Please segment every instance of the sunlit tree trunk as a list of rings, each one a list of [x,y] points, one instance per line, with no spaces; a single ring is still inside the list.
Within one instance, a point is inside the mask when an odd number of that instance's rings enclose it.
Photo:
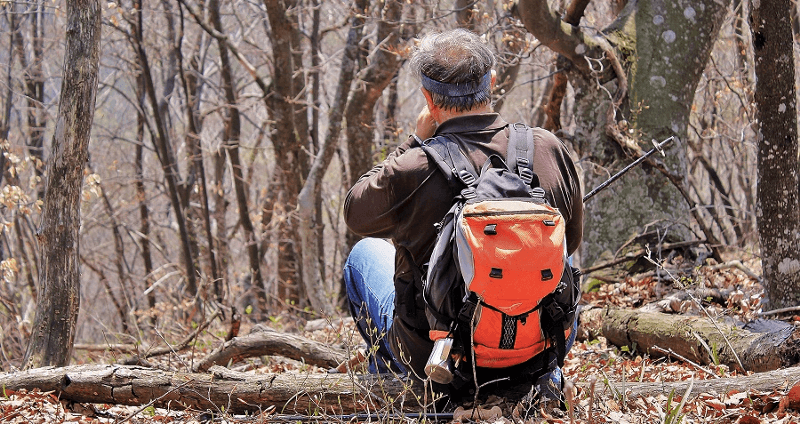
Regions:
[[[332,312],[333,303],[320,288],[325,287],[322,283],[325,269],[320,266],[317,255],[321,248],[319,234],[323,230],[319,212],[314,210],[320,204],[314,200],[321,196],[322,188],[322,179],[334,155],[341,134],[345,105],[355,73],[357,60],[359,56],[359,45],[362,39],[366,8],[369,4],[368,0],[356,0],[344,52],[341,63],[339,77],[333,102],[330,108],[328,117],[329,127],[327,135],[313,164],[308,178],[298,197],[299,234],[302,245],[301,251],[303,278],[312,307],[316,310],[328,314]]]
[[[755,57],[756,84],[755,99],[759,124],[757,136],[758,147],[757,220],[761,246],[763,275],[766,285],[768,309],[796,306],[800,301],[800,209],[798,173],[797,103],[791,17],[786,13],[791,7],[791,0],[754,1],[751,17],[751,27]]]
[[[301,278],[297,221],[292,215],[297,205],[297,199],[310,166],[308,153],[311,140],[307,115],[307,106],[293,100],[304,97],[305,84],[303,71],[301,37],[297,15],[293,9],[297,4],[297,0],[263,0],[272,33],[273,69],[273,97],[270,101],[273,119],[277,124],[274,129],[272,141],[276,151],[275,170],[278,174],[272,181],[279,181],[282,201],[274,203],[273,220],[278,219],[278,300],[297,303],[306,297]]]
[[[227,46],[223,41],[218,39],[220,58],[222,85],[227,105],[224,109],[228,112],[224,115],[225,123],[225,150],[231,165],[231,170],[234,188],[238,209],[238,215],[242,230],[249,263],[249,271],[252,275],[258,304],[262,312],[266,312],[267,300],[261,269],[261,257],[259,251],[260,246],[250,214],[247,189],[243,174],[243,169],[239,153],[239,145],[241,134],[241,122],[236,92],[233,80],[233,73]],[[220,17],[219,4],[218,0],[210,0],[208,6],[214,28],[220,33],[224,33]]]
[[[34,324],[24,361],[24,368],[33,368],[51,365],[60,366],[68,364],[74,341],[80,300],[79,240],[81,187],[83,180],[83,172],[88,156],[88,146],[93,119],[98,78],[101,24],[101,9],[99,0],[73,0],[67,3],[66,50],[64,62],[64,74],[58,115],[53,138],[53,151],[48,161],[43,209],[39,235],[43,259],[40,272],[39,293]]]
[[[174,218],[178,228],[182,259],[186,281],[186,290],[190,296],[196,296],[198,288],[196,270],[193,251],[192,252],[190,231],[186,219],[185,191],[181,182],[179,170],[166,120],[168,116],[166,100],[159,101],[154,82],[150,63],[143,39],[134,35],[133,40],[143,80],[147,100],[142,102],[142,110],[146,110],[145,103],[149,103],[152,112],[155,129],[153,139],[155,150],[162,167],[167,186],[169,199],[174,212]],[[170,93],[174,84],[174,78],[177,73],[173,65],[167,70],[173,78],[168,78],[164,89],[165,93]],[[174,51],[173,56],[167,59],[174,60]],[[136,12],[141,16],[141,9]]]

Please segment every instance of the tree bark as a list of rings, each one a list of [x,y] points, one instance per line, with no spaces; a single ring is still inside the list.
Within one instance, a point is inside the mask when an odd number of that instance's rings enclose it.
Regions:
[[[273,55],[273,92],[268,93],[268,107],[276,124],[273,130],[272,142],[276,151],[275,172],[282,174],[276,179],[282,182],[281,186],[275,188],[283,191],[281,206],[284,210],[272,219],[278,218],[278,250],[278,295],[280,300],[297,304],[306,295],[301,277],[300,239],[298,235],[297,220],[292,216],[297,206],[297,199],[303,185],[303,180],[308,174],[310,163],[308,152],[310,137],[306,106],[298,103],[295,99],[304,98],[305,85],[303,69],[301,36],[295,9],[298,0],[263,0],[270,26]]]
[[[134,170],[135,185],[139,214],[139,233],[138,240],[141,246],[141,255],[145,273],[144,284],[148,305],[151,310],[156,307],[156,295],[152,286],[155,282],[153,275],[153,264],[150,240],[150,214],[147,202],[147,195],[144,177],[144,142],[146,119],[144,112],[144,99],[146,95],[145,80],[142,72],[138,72],[136,76],[136,96],[140,106],[137,110],[136,139],[135,147]],[[135,13],[135,21],[134,36],[139,39],[143,38],[142,0],[133,0],[133,6]],[[151,327],[155,327],[157,323],[156,314],[152,314],[150,320]]]
[[[140,69],[143,79],[146,96],[149,101],[155,123],[156,134],[153,138],[153,142],[158,158],[161,163],[168,190],[169,198],[175,214],[174,218],[179,230],[181,253],[185,274],[187,290],[191,296],[197,295],[197,279],[193,253],[191,247],[191,241],[185,213],[186,208],[180,190],[181,186],[179,170],[167,128],[166,117],[166,103],[159,104],[148,58],[143,39],[133,36],[134,47],[138,56]],[[142,99],[142,110],[146,110],[144,97]],[[137,10],[137,14],[141,14],[141,10]]]
[[[140,406],[150,404],[159,408],[221,411],[236,414],[257,414],[263,411],[272,411],[283,414],[307,414],[319,417],[329,414],[345,414],[381,410],[391,404],[400,412],[423,411],[423,398],[417,398],[425,392],[421,386],[384,375],[319,374],[296,373],[268,374],[239,373],[217,366],[211,368],[211,373],[189,373],[171,372],[136,366],[104,365],[80,365],[57,368],[49,367],[0,375],[6,391],[13,391],[38,389],[43,392],[51,392],[61,400],[73,402]],[[609,381],[616,393],[625,393],[627,399],[674,392],[683,396],[689,384],[693,385],[690,395],[704,394],[719,395],[735,390],[740,392],[786,390],[800,378],[800,367],[753,374],[749,376],[676,382],[640,383]],[[576,386],[588,389],[588,382],[576,382]]]
[[[105,365],[86,365],[58,368],[47,367],[11,374],[0,374],[0,378],[6,390],[31,390],[37,388],[44,392],[52,391],[62,400],[77,402],[129,405],[151,405],[159,408],[222,411],[235,414],[257,414],[274,406],[275,413],[292,413],[320,415],[327,414],[343,414],[364,411],[375,411],[393,405],[406,411],[422,409],[411,390],[423,391],[415,385],[387,376],[291,373],[273,374],[255,374],[235,372],[221,367],[214,367],[211,373],[188,373],[165,371],[137,366]]]
[[[188,67],[184,63],[183,47],[185,20],[182,4],[178,3],[180,14],[180,31],[177,42],[176,53],[186,105],[186,118],[188,125],[186,137],[189,180],[198,186],[199,190],[189,189],[190,204],[199,202],[200,208],[190,206],[188,213],[191,221],[202,222],[206,240],[207,273],[213,284],[214,297],[219,302],[223,302],[224,298],[227,279],[220,275],[218,268],[217,253],[214,241],[209,204],[208,184],[204,161],[204,154],[200,135],[202,130],[203,116],[200,112],[200,107],[204,82],[196,76],[201,75],[203,70],[199,68],[196,50],[190,57]],[[198,50],[202,45],[202,37],[198,36]]]
[[[800,356],[800,331],[794,331],[791,326],[779,326],[766,332],[755,332],[734,323],[697,316],[675,315],[622,309],[586,310],[581,314],[582,330],[603,335],[612,345],[633,347],[636,351],[647,353],[653,356],[664,356],[662,349],[701,365],[723,364],[735,369],[757,372],[763,372],[796,365]]]
[[[229,58],[227,45],[224,41],[217,39],[220,56],[222,83],[227,104],[225,108],[228,113],[224,115],[225,127],[225,137],[224,144],[231,166],[231,171],[238,211],[238,217],[242,228],[245,245],[249,262],[249,271],[252,275],[253,283],[259,307],[262,312],[267,310],[267,299],[261,269],[261,256],[259,252],[259,239],[256,235],[254,226],[250,216],[247,188],[245,184],[239,150],[241,131],[241,120],[238,105],[237,95],[234,87],[232,66]],[[216,31],[224,33],[221,21],[218,0],[210,0],[208,6],[212,23]]]
[[[695,90],[724,18],[729,1],[669,2],[646,0],[630,3],[620,14],[616,22],[604,30],[604,39],[592,37],[558,18],[543,0],[519,0],[519,14],[527,29],[544,44],[570,61],[569,79],[576,93],[575,108],[576,128],[573,147],[584,160],[584,181],[587,190],[594,187],[651,146],[651,140],[661,140],[671,135],[685,140]],[[686,173],[686,152],[683,146],[672,150],[663,163],[655,163],[636,169],[603,192],[587,206],[584,238],[592,241],[582,245],[581,260],[589,266],[604,254],[612,254],[633,236],[644,233],[646,228],[655,226],[673,242],[691,237],[686,221],[692,210],[683,178]],[[710,245],[716,239],[707,228],[702,228]]]
[[[302,361],[312,365],[329,368],[334,368],[348,358],[346,351],[296,335],[278,332],[267,328],[256,328],[247,336],[235,337],[231,340],[226,342],[199,362],[193,367],[193,371],[206,371],[215,365],[225,365],[238,362],[246,358],[268,355],[278,355]]]
[[[767,295],[766,308],[773,309],[796,305],[800,302],[800,195],[800,180],[798,171],[797,102],[791,16],[788,12],[792,5],[790,0],[777,0],[769,2],[754,2],[751,17],[751,27],[755,57],[756,84],[755,97],[759,126],[757,135],[758,145],[757,163],[758,171],[756,215],[762,255],[762,265]]]
[[[61,366],[68,364],[74,341],[80,300],[79,242],[81,185],[83,181],[83,172],[88,156],[88,146],[93,119],[98,78],[101,24],[101,8],[98,0],[74,0],[67,3],[66,52],[64,63],[64,77],[57,120],[53,140],[53,152],[48,162],[45,195],[39,235],[43,260],[39,282],[39,292],[33,329],[24,360],[24,368],[32,368],[51,365]]]
[[[661,394],[668,396],[672,393],[676,395],[684,396],[689,384],[693,384],[689,396],[705,393],[715,396],[735,392],[761,391],[771,393],[775,391],[788,391],[794,383],[800,380],[800,368],[795,367],[785,369],[759,373],[746,376],[703,380],[649,383],[616,382],[610,383],[618,393],[624,393],[628,399],[650,396]]]
[[[382,18],[378,25],[377,49],[369,58],[369,66],[362,71],[363,75],[347,104],[345,114],[347,125],[346,137],[351,177],[350,186],[352,186],[361,175],[373,166],[374,116],[374,106],[393,77],[402,62],[397,52],[401,50],[402,37],[400,24],[403,6],[401,2],[394,0],[387,0],[385,4]]]
[[[16,45],[17,55],[21,67],[24,71],[25,93],[27,108],[27,122],[29,135],[27,146],[32,157],[36,158],[34,171],[38,177],[43,178],[44,144],[44,137],[46,126],[46,113],[44,109],[44,96],[45,80],[42,67],[44,52],[43,42],[44,38],[44,5],[40,0],[30,5],[30,9],[23,15],[28,15],[30,22],[30,38],[32,49],[32,61],[28,64],[24,38],[22,32],[18,32],[12,40]],[[41,200],[44,196],[42,184],[38,186],[37,198]]]
[[[322,229],[322,223],[315,220],[319,216],[316,199],[322,194],[322,180],[339,144],[346,102],[350,93],[360,49],[359,45],[362,40],[367,6],[370,3],[366,0],[356,0],[355,6],[340,68],[339,80],[333,102],[329,109],[328,120],[328,133],[314,161],[305,183],[299,195],[297,204],[298,228],[301,244],[300,252],[302,263],[303,280],[312,308],[329,316],[333,311],[333,299],[323,290],[324,270],[320,269],[317,256],[320,248],[318,234]]]

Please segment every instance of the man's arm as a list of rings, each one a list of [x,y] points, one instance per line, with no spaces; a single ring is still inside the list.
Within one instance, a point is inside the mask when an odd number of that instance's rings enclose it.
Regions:
[[[385,160],[378,164],[360,178],[347,194],[344,208],[346,225],[355,233],[364,236],[390,238],[397,222],[397,209],[409,192],[410,194],[422,181],[413,177],[417,174],[412,170],[421,162],[416,157],[402,157],[409,149],[420,146],[421,141],[433,136],[438,125],[425,105],[418,115],[415,133],[397,147],[395,151],[389,154]]]

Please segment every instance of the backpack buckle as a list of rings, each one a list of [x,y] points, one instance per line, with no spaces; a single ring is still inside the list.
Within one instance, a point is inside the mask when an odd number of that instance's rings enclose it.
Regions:
[[[464,297],[462,307],[459,312],[458,321],[469,323],[472,321],[479,300],[477,298],[472,292],[468,295]]]
[[[467,187],[461,191],[461,194],[464,199],[471,199],[477,197],[477,195],[476,191],[474,187]]]
[[[457,172],[454,168],[454,173],[456,173],[461,181],[468,186],[471,186],[474,182],[475,184],[476,179],[472,174],[466,170],[462,170]]]
[[[552,299],[544,306],[545,313],[546,312],[553,322],[559,322],[563,320],[566,315],[563,310],[558,304],[557,302]]]
[[[530,185],[533,180],[533,173],[530,168],[524,167],[519,167],[518,170],[521,179],[528,185]]]
[[[546,193],[544,189],[540,187],[536,187],[528,191],[532,198],[533,197],[540,198],[545,198]]]

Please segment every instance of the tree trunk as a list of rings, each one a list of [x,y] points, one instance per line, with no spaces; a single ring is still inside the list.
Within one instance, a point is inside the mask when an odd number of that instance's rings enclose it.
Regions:
[[[263,0],[272,33],[271,37],[273,53],[273,84],[274,92],[270,93],[269,108],[275,124],[272,139],[276,154],[275,162],[276,172],[280,172],[283,211],[272,218],[279,219],[278,264],[278,295],[281,301],[287,301],[295,304],[305,297],[303,284],[300,280],[300,244],[297,229],[297,221],[292,215],[297,206],[297,198],[302,188],[303,180],[308,173],[309,161],[308,151],[310,138],[306,106],[298,103],[293,99],[304,98],[305,85],[303,69],[301,37],[297,15],[293,9],[298,0]]]
[[[181,186],[179,170],[165,121],[166,115],[166,103],[159,104],[148,58],[144,44],[144,40],[133,36],[134,47],[138,56],[140,69],[143,79],[146,97],[149,101],[155,124],[155,134],[153,142],[157,155],[162,167],[168,190],[169,197],[174,213],[174,218],[178,226],[181,250],[181,258],[183,262],[186,281],[186,288],[190,296],[197,295],[197,278],[195,268],[194,257],[191,247],[191,241],[185,213],[185,206],[180,190]],[[146,110],[144,97],[142,99],[142,110]],[[141,14],[141,10],[137,10],[137,14]]]
[[[306,414],[321,419],[328,414],[344,414],[383,410],[393,402],[396,411],[403,413],[423,410],[424,390],[418,385],[383,375],[323,374],[293,373],[271,374],[255,374],[235,372],[219,366],[212,367],[209,373],[185,373],[166,371],[137,366],[105,365],[81,365],[58,368],[43,368],[8,374],[0,374],[5,390],[13,391],[38,389],[43,392],[51,392],[61,400],[83,403],[129,405],[150,405],[161,408],[223,411],[233,414],[257,414],[264,411],[280,414]],[[787,384],[800,379],[800,368],[792,368],[738,377],[691,381],[644,383],[608,381],[610,386],[630,399],[660,394],[669,395],[672,391],[682,396],[692,383],[691,395],[706,393],[714,396],[732,392],[788,390]],[[577,381],[576,386],[588,389],[589,383]]]
[[[587,192],[651,146],[651,140],[661,140],[671,135],[685,140],[694,92],[722,23],[729,1],[665,2],[646,0],[630,3],[614,23],[604,31],[612,45],[599,38],[593,38],[559,19],[549,8],[544,0],[520,0],[519,13],[527,29],[544,44],[571,61],[570,80],[576,93],[575,117],[577,122],[574,147],[582,158],[588,158],[592,167],[584,166],[584,181]],[[686,154],[684,145],[672,150],[662,164],[654,163],[635,169],[600,194],[586,207],[584,239],[592,241],[582,245],[581,260],[589,266],[604,254],[612,254],[630,238],[649,231],[657,236],[648,242],[659,242],[658,238],[683,239],[690,237],[690,231],[685,223],[691,211],[683,177],[686,173]],[[704,228],[708,241],[714,244],[713,235]],[[603,63],[601,74],[597,59]]]
[[[225,126],[225,137],[224,144],[231,166],[232,179],[238,210],[238,217],[242,228],[244,241],[249,263],[249,272],[251,273],[259,308],[263,313],[267,310],[267,297],[264,287],[261,269],[261,256],[259,252],[259,239],[256,235],[249,209],[247,188],[245,182],[239,152],[239,147],[241,132],[241,122],[236,92],[234,88],[232,65],[229,58],[227,45],[224,41],[217,39],[220,56],[222,83],[227,104],[225,108],[227,112],[224,116]],[[208,7],[212,23],[216,31],[224,33],[221,21],[218,0],[210,0]]]
[[[751,27],[755,56],[756,85],[755,96],[759,126],[757,135],[758,145],[757,220],[762,255],[762,265],[767,295],[766,307],[772,309],[797,305],[800,301],[800,213],[798,166],[797,107],[791,16],[787,13],[793,3],[789,0],[776,0],[769,2],[754,2],[751,17]]]
[[[791,368],[778,370],[738,377],[672,382],[644,383],[626,382],[615,382],[611,383],[617,392],[626,394],[627,399],[632,399],[662,394],[668,397],[674,391],[674,395],[683,397],[691,383],[692,388],[688,396],[692,396],[705,393],[714,396],[736,392],[759,392],[788,391],[794,382],[800,381],[800,367]]]
[[[206,273],[212,281],[214,297],[220,303],[224,301],[225,288],[228,279],[220,275],[218,268],[217,252],[214,241],[209,204],[208,184],[204,161],[204,154],[200,135],[202,130],[203,116],[200,112],[200,106],[202,95],[202,88],[205,83],[196,76],[202,74],[196,52],[191,53],[188,66],[184,63],[183,46],[185,20],[181,3],[179,3],[181,32],[178,37],[176,51],[186,105],[186,118],[188,125],[188,131],[185,138],[187,146],[189,180],[198,186],[199,190],[189,189],[190,203],[200,204],[199,208],[190,206],[188,213],[190,220],[202,224],[206,240],[205,255],[207,259],[207,269]],[[202,36],[198,36],[198,51],[202,46]]]
[[[32,368],[51,365],[65,366],[69,361],[74,341],[80,298],[79,243],[81,187],[83,180],[83,171],[88,155],[88,146],[93,119],[98,78],[101,23],[101,8],[98,0],[74,0],[67,3],[66,52],[64,63],[64,76],[59,109],[53,141],[53,152],[48,162],[45,195],[39,235],[43,260],[39,282],[39,293],[32,333],[24,360],[24,368]]]
[[[31,63],[28,63],[23,34],[20,30],[12,40],[16,45],[17,55],[21,67],[24,71],[25,93],[27,105],[27,121],[29,136],[27,142],[28,151],[35,160],[35,175],[41,178],[43,177],[44,145],[44,136],[46,125],[46,114],[44,108],[44,95],[45,81],[42,67],[44,51],[43,45],[44,35],[44,6],[40,0],[30,5],[30,9],[22,16],[27,15],[30,21],[30,35],[32,50]],[[42,199],[44,195],[42,185],[38,185],[37,199]]]
[[[316,209],[316,200],[321,194],[323,177],[334,155],[340,137],[346,101],[350,93],[361,43],[368,0],[357,0],[355,6],[340,69],[339,80],[333,102],[330,108],[328,117],[329,127],[327,135],[315,159],[305,184],[298,197],[298,230],[300,238],[303,280],[313,309],[327,315],[333,313],[333,301],[324,290],[324,269],[320,269],[317,255],[320,250],[318,232],[322,230],[322,222],[317,222],[315,218],[320,215]]]
[[[156,305],[155,289],[151,286],[156,282],[153,276],[153,265],[150,240],[150,216],[144,179],[144,140],[146,120],[144,113],[144,99],[146,95],[145,80],[142,72],[138,72],[136,78],[136,95],[140,105],[137,115],[135,152],[134,165],[135,184],[139,213],[139,233],[138,240],[141,246],[141,253],[145,274],[144,282],[148,305],[152,311]],[[133,6],[136,15],[134,33],[139,40],[143,37],[142,0],[134,0]],[[150,317],[150,324],[154,329],[157,324],[157,315],[153,313]]]
[[[402,41],[400,22],[402,14],[402,3],[395,0],[388,0],[384,6],[383,17],[378,24],[378,46],[374,53],[369,59],[369,66],[362,72],[363,76],[347,103],[345,114],[347,125],[346,136],[351,177],[350,186],[352,186],[361,175],[373,166],[374,138],[374,106],[391,80],[402,62],[397,52],[401,50],[400,45]]]

